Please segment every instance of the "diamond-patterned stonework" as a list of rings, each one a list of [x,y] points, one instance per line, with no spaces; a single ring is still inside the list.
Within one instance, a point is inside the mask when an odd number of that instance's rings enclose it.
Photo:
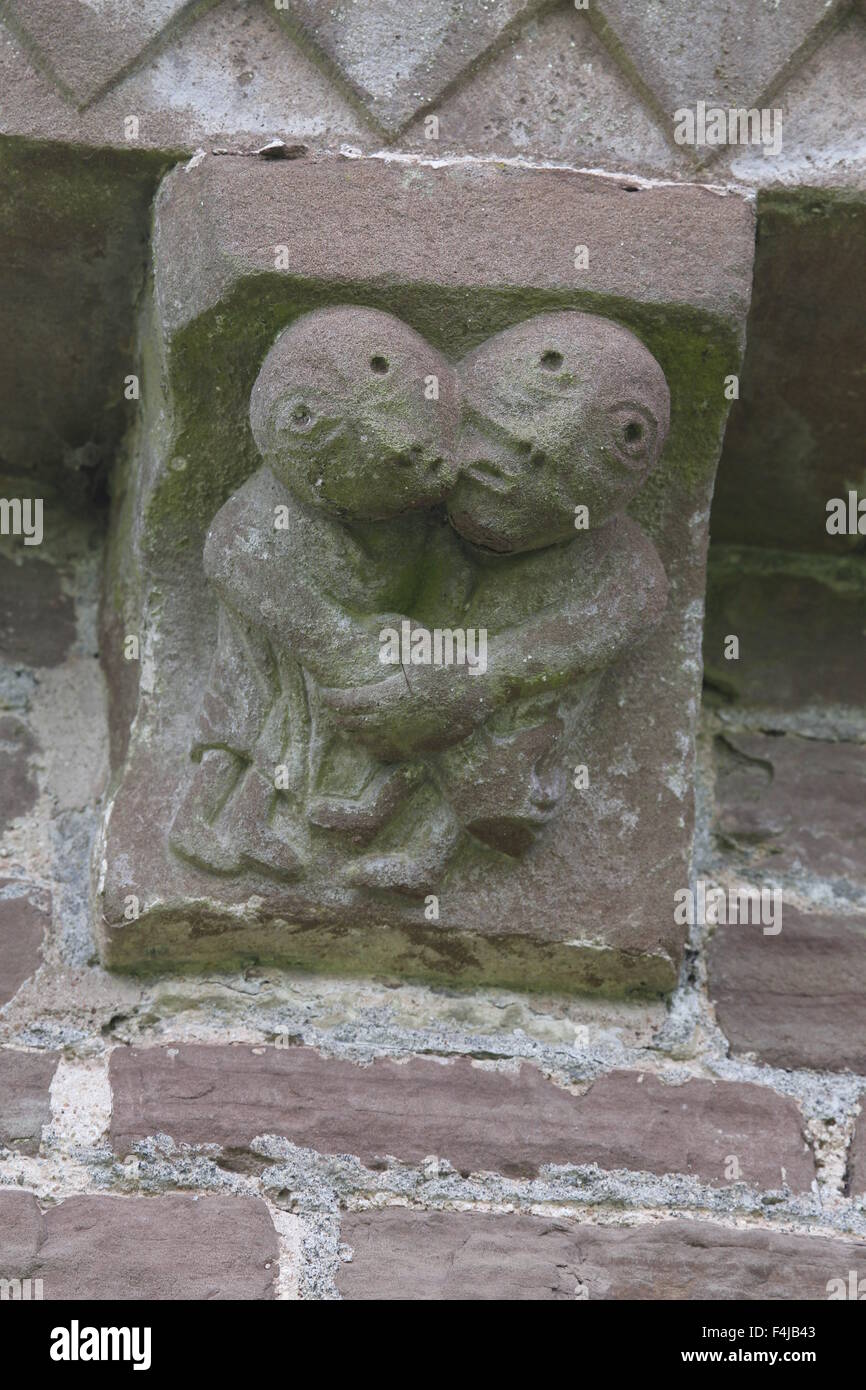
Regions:
[[[698,16],[691,0],[650,0],[638,6],[631,0],[604,0],[592,14],[597,28],[604,30],[608,41],[673,121],[673,113],[680,107],[694,108],[700,100],[710,107],[751,107],[776,86],[781,75],[823,37],[820,32],[842,8],[840,0],[748,0],[726,0],[701,7]]]
[[[376,122],[390,133],[404,126],[420,108],[429,106],[521,16],[537,7],[520,0],[467,0],[463,3],[445,3],[441,0],[416,0],[408,7],[400,0],[370,0],[362,4],[348,0],[334,5],[333,0],[293,0],[289,9],[279,13],[291,30],[310,42],[345,81]]]
[[[81,106],[91,102],[119,75],[124,72],[163,31],[186,12],[192,17],[210,7],[214,0],[147,0],[146,4],[130,5],[127,0],[81,0],[61,5],[52,0],[7,0],[0,8],[0,16],[6,19],[71,98]]]

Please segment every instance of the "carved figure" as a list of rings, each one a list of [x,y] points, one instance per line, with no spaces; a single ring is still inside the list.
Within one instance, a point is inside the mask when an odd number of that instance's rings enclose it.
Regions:
[[[455,368],[405,324],[375,310],[347,307],[308,314],[285,330],[267,356],[253,390],[250,421],[264,464],[223,506],[208,534],[204,565],[221,601],[219,643],[193,749],[198,766],[173,823],[172,840],[177,850],[212,871],[233,873],[252,865],[283,878],[299,877],[324,836],[349,883],[419,893],[436,883],[465,835],[505,854],[523,854],[555,809],[566,785],[563,760],[604,668],[657,623],[666,602],[666,578],[654,546],[624,511],[660,457],[668,426],[668,390],[657,361],[634,336],[611,322],[572,311],[537,316],[489,339]],[[465,666],[402,666],[383,680],[378,638],[383,627],[484,627],[489,634],[487,671],[473,676]],[[576,508],[586,507],[588,530],[575,530]]]

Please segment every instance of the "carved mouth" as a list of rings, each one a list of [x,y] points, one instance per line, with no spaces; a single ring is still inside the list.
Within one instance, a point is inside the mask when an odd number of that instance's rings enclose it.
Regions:
[[[461,471],[463,475],[480,485],[490,490],[504,494],[511,492],[514,487],[514,481],[508,473],[499,465],[491,460],[480,459],[463,466]]]

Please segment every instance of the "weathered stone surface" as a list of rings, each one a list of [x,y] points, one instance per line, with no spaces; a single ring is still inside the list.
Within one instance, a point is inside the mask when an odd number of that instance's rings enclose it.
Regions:
[[[38,795],[38,787],[30,759],[36,748],[36,742],[26,723],[11,715],[0,715],[0,834],[15,820],[27,813],[35,803]]]
[[[188,20],[138,56],[131,69],[93,103],[81,109],[70,106],[45,71],[15,37],[0,30],[0,81],[5,97],[0,122],[0,132],[79,144],[161,150],[189,156],[204,142],[234,146],[240,141],[254,149],[270,140],[339,142],[373,137],[368,120],[300,48],[259,0],[225,0],[206,9],[194,11]],[[129,136],[127,121],[133,114],[138,123],[134,137]]]
[[[765,937],[758,927],[726,925],[715,929],[709,948],[709,989],[720,1025],[736,1053],[752,1053],[771,1066],[866,1071],[866,918],[801,912],[784,904],[780,934]]]
[[[135,0],[113,0],[111,10],[91,13],[77,0],[10,1],[0,7],[0,131],[51,140],[192,152],[208,139],[234,147],[245,135],[336,144],[347,138],[373,149],[385,138],[434,153],[537,154],[588,167],[690,176],[697,155],[706,159],[715,182],[725,173],[742,183],[863,184],[864,159],[851,136],[857,129],[864,23],[843,1],[825,7],[808,0],[769,15],[724,5],[702,20],[699,43],[684,6],[665,7],[664,18],[619,0],[577,11],[570,0],[451,4],[425,0],[409,10],[395,0],[336,5],[324,0],[298,0],[277,10],[272,0],[162,0],[144,15]],[[706,147],[700,152],[674,143],[671,92],[688,101],[758,102],[754,82],[783,114],[784,148],[774,155],[762,146]],[[441,122],[434,140],[423,121],[429,111]],[[139,123],[131,136],[125,123],[133,114]]]
[[[164,1132],[179,1142],[243,1148],[259,1135],[276,1134],[323,1153],[352,1153],[370,1166],[391,1157],[416,1164],[433,1153],[463,1173],[491,1171],[532,1176],[545,1164],[596,1164],[602,1167],[692,1174],[714,1185],[724,1185],[727,1158],[737,1155],[743,1181],[760,1188],[809,1189],[815,1172],[804,1143],[796,1104],[758,1086],[695,1080],[669,1087],[648,1073],[616,1072],[597,1080],[583,1096],[573,1096],[526,1064],[516,1073],[477,1067],[462,1058],[446,1064],[417,1058],[401,1064],[383,1058],[364,1068],[343,1060],[323,1058],[310,1049],[187,1046],[170,1050],[118,1048],[110,1058],[113,1090],[112,1143],[123,1154],[147,1136]]]
[[[614,1072],[596,1081],[575,1109],[586,1126],[586,1141],[592,1161],[603,1167],[625,1167],[658,1173],[677,1172],[693,1174],[714,1185],[724,1185],[726,1159],[736,1154],[742,1180],[753,1187],[768,1188],[786,1185],[795,1190],[807,1190],[814,1179],[814,1164],[804,1142],[799,1112],[793,1100],[751,1084],[713,1082],[695,1079],[673,1088],[648,1073]]]
[[[789,735],[727,733],[716,740],[716,834],[727,847],[737,849],[749,863],[776,876],[791,872],[816,874],[832,882],[848,898],[866,889],[866,746],[850,743],[831,743]]]
[[[694,110],[700,100],[708,107],[747,108],[764,106],[768,95],[825,36],[831,23],[846,8],[840,0],[796,0],[782,8],[742,5],[739,0],[727,0],[701,12],[699,23],[690,0],[659,0],[640,6],[629,0],[604,0],[588,7],[595,26],[659,111],[665,113],[673,126],[673,113],[684,106]],[[711,146],[696,152],[705,157],[720,148]]]
[[[159,200],[152,352],[165,356],[170,409],[146,376],[142,442],[116,522],[111,588],[122,631],[142,633],[154,684],[141,692],[126,771],[111,810],[104,879],[105,957],[118,966],[265,956],[289,963],[456,978],[625,992],[662,991],[673,985],[682,934],[672,921],[673,891],[685,878],[690,828],[690,771],[697,670],[692,606],[702,590],[705,534],[682,520],[705,510],[724,410],[723,377],[736,360],[748,290],[750,211],[741,201],[682,187],[629,193],[605,180],[551,171],[403,168],[380,161],[318,158],[278,162],[206,159],[170,178]],[[453,668],[374,681],[384,614],[403,618],[414,585],[416,626],[489,628],[491,664],[476,680]],[[548,818],[577,762],[590,767],[590,788],[569,797],[534,845],[515,831],[515,775],[451,857],[461,778],[492,789],[499,765],[524,765],[536,819]],[[300,820],[304,758],[281,742],[285,708],[297,743],[309,705],[316,749],[322,750],[320,710],[343,732],[334,798],[322,781]],[[555,692],[577,672],[552,652],[580,652],[580,699],[597,703],[562,736],[554,789],[541,765],[559,731]],[[480,538],[527,581],[467,610],[457,591],[481,566]],[[580,546],[543,553],[550,539],[565,537],[585,491],[591,510],[580,591],[566,601],[565,567]],[[484,725],[490,744],[447,764],[440,756],[507,693],[509,726]],[[362,445],[366,472],[352,482],[351,450],[321,451],[322,420]],[[279,330],[286,330],[264,368],[275,384],[263,416],[250,391]],[[382,558],[345,573],[349,528]],[[433,524],[430,551],[414,537],[430,525],[442,497],[463,540]],[[440,409],[409,410],[410,390],[436,377]],[[286,704],[261,705],[275,656]],[[349,605],[359,637],[337,648],[332,634]],[[575,271],[575,226],[591,249],[588,269]],[[287,798],[274,802],[274,771],[291,763]],[[544,692],[545,708],[517,715],[517,700]],[[404,467],[394,488],[374,482],[391,463]],[[441,900],[437,923],[417,899],[432,892]],[[581,439],[568,479],[562,441]],[[641,648],[622,656],[640,613]],[[666,428],[668,386],[674,425],[657,467]],[[159,615],[147,607],[153,585],[165,596]],[[440,476],[415,496],[425,464]],[[590,387],[582,362],[605,363]],[[304,526],[273,524],[302,508]],[[661,623],[661,569],[671,588]],[[564,627],[536,615],[569,613]],[[449,412],[457,392],[458,441]],[[518,662],[524,628],[529,665]],[[533,535],[520,511],[548,534]],[[223,810],[236,828],[219,833]],[[507,248],[494,229],[509,223]]]
[[[86,4],[63,5],[61,15],[52,0],[4,0],[0,14],[48,69],[61,91],[81,106],[91,102],[130,65],[139,54],[184,12],[202,8],[202,0],[151,0],[147,5],[118,4],[93,6]]]
[[[343,80],[384,132],[395,132],[421,108],[429,107],[513,22],[534,7],[528,0],[503,0],[495,6],[442,4],[439,0],[417,0],[409,9],[398,0],[371,0],[366,5],[341,4],[336,6],[329,0],[294,0],[278,14],[292,34],[312,45],[324,60],[329,71]]]
[[[632,195],[617,182],[564,170],[403,166],[379,159],[312,157],[289,161],[206,158],[190,171],[178,170],[164,183],[159,202],[157,249],[163,330],[170,338],[256,272],[274,276],[274,245],[289,244],[289,279],[335,281],[369,290],[377,276],[395,282],[391,308],[396,312],[396,285],[415,290],[423,335],[462,351],[515,320],[503,307],[495,317],[483,293],[509,285],[521,298],[522,318],[539,307],[590,307],[603,295],[628,297],[640,305],[680,305],[714,314],[739,337],[750,300],[753,211],[743,198],[693,186],[649,187]],[[202,218],[213,241],[213,259],[198,262],[189,243],[189,230]],[[583,230],[592,252],[585,272],[575,271],[575,226]],[[511,231],[507,243],[495,231],[507,217]],[[282,316],[275,313],[266,338],[268,347]],[[435,285],[462,297],[436,299]],[[320,222],[314,225],[307,214],[315,202]],[[277,272],[272,288],[285,287],[286,277]],[[246,367],[251,385],[260,363]],[[327,234],[341,226],[338,241]],[[489,322],[476,321],[483,309]]]
[[[704,680],[712,692],[736,703],[787,710],[809,706],[862,708],[866,699],[866,585],[862,563],[853,557],[838,564],[821,560],[712,545],[709,555],[706,622],[704,637]],[[739,638],[739,660],[725,660],[725,639],[731,634]]]
[[[0,660],[37,668],[58,665],[64,660],[75,637],[76,627],[74,601],[62,590],[60,575],[56,568],[26,551],[20,563],[6,555],[0,555]],[[4,488],[4,497],[14,496],[10,490]]]
[[[810,188],[866,188],[866,151],[857,134],[866,127],[866,88],[861,80],[866,60],[866,16],[856,8],[772,97],[772,107],[780,112],[781,150],[759,144],[727,147],[711,167],[713,178],[729,177],[758,188],[774,185],[792,187],[800,183]]]
[[[20,986],[39,966],[42,939],[50,921],[50,903],[45,892],[22,880],[0,879],[0,1006],[8,1002],[15,994]]]
[[[572,165],[669,176],[690,166],[681,152],[673,148],[658,122],[637,97],[634,88],[592,29],[586,16],[565,3],[528,20],[508,35],[498,50],[465,81],[436,100],[436,141],[429,139],[430,126],[423,114],[401,133],[401,144],[438,157],[445,153],[474,153],[507,156],[558,158]]]
[[[265,1204],[257,1199],[229,1196],[196,1197],[178,1194],[127,1198],[82,1196],[69,1198],[41,1214],[35,1199],[30,1194],[0,1191],[0,1268],[6,1278],[41,1278],[45,1301],[71,1299],[118,1300],[272,1300],[278,1261],[277,1238]]]
[[[827,534],[827,501],[864,488],[862,440],[866,431],[866,400],[859,368],[862,355],[862,317],[857,309],[866,292],[866,193],[851,191],[813,190],[808,188],[767,191],[758,195],[759,234],[756,251],[755,282],[739,401],[734,404],[726,434],[712,514],[712,541],[735,545],[767,546],[796,551],[822,551],[842,557],[862,547],[862,537]]]
[[[25,1153],[38,1153],[43,1126],[50,1118],[49,1089],[60,1055],[53,1052],[27,1052],[2,1049],[0,1053],[0,1142],[7,1147]]]
[[[826,1300],[828,1280],[839,1278],[847,1282],[849,1268],[862,1267],[866,1251],[863,1241],[781,1234],[763,1229],[731,1230],[706,1222],[679,1220],[631,1227],[576,1224],[524,1216],[390,1210],[352,1214],[343,1219],[342,1239],[354,1252],[352,1260],[340,1265],[337,1282],[343,1298],[370,1300],[733,1300]]]

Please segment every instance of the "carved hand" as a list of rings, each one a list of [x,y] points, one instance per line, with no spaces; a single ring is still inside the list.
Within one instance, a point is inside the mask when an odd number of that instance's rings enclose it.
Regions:
[[[320,694],[339,725],[356,736],[378,756],[388,761],[398,761],[415,753],[447,747],[459,742],[495,708],[484,676],[471,676],[464,667],[417,666],[399,669],[381,681],[352,689],[323,689]]]

